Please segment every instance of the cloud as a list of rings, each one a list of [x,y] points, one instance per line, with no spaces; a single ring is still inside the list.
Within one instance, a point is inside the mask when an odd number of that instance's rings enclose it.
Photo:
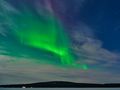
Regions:
[[[1,4],[0,2],[0,9],[3,9],[1,10],[0,14],[3,14],[1,12],[8,13],[12,13],[10,12],[14,13],[18,13],[20,12],[9,3],[8,4],[7,0],[0,0]]]
[[[74,52],[75,50],[76,55],[79,55],[77,56],[81,58],[79,59],[78,57],[78,63],[85,63],[89,65],[89,70],[93,70],[88,73],[91,79],[96,81],[109,83],[112,82],[118,82],[120,81],[119,77],[120,75],[119,68],[120,68],[119,66],[120,54],[115,52],[110,51],[102,47],[102,41],[101,41],[95,36],[94,32],[95,31],[91,29],[93,28],[89,28],[86,24],[82,23],[79,23],[81,24],[74,26],[72,29],[72,33],[71,31],[72,35],[71,36],[73,41],[72,46],[73,46],[72,48]],[[110,78],[110,79],[108,78],[109,76]]]
[[[4,56],[0,56],[0,77],[1,75],[0,80],[1,78],[0,84],[4,84],[25,83],[41,82],[50,81],[55,81],[59,80],[64,81],[78,82],[85,83],[103,83],[118,82],[120,81],[119,76],[117,73],[116,75],[109,72],[107,72],[103,70],[88,70],[86,71],[78,69],[66,68],[58,67],[51,64],[42,64],[34,62],[32,62],[34,61],[29,59],[31,58],[19,58]],[[11,62],[10,60],[11,58]]]
[[[117,63],[118,61],[119,59],[120,61],[120,54],[118,53],[112,52],[102,47],[102,41],[101,41],[98,39],[97,38],[94,34],[93,30],[86,25],[82,23],[81,23],[77,26],[73,27],[72,31],[72,35],[71,35],[73,42],[72,46],[73,46],[72,48],[80,58],[81,56],[84,57],[85,61],[87,60],[88,64],[91,63],[99,63],[104,62],[103,67],[105,63],[107,67],[107,65],[110,66],[110,65],[113,66],[113,64]]]

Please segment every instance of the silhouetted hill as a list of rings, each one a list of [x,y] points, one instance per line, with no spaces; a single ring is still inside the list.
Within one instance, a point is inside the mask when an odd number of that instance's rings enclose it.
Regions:
[[[7,85],[0,85],[0,87],[7,88],[11,88],[15,87],[16,88],[23,88],[24,87],[29,88],[33,87],[34,88],[41,88],[39,87],[44,88],[51,88],[49,87],[54,88],[56,87],[61,88],[68,88],[66,87],[71,88],[69,87],[77,88],[83,87],[82,88],[86,87],[84,88],[89,87],[120,87],[120,84],[115,83],[117,84],[113,83],[114,84],[98,84],[84,83],[76,83],[72,82],[60,81],[52,81],[50,82],[43,82],[37,83],[25,84],[21,84]]]

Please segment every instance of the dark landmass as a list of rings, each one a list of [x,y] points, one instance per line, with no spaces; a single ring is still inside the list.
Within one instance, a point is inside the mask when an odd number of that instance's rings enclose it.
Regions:
[[[96,87],[94,88],[98,87],[101,88],[106,87],[110,88],[108,87],[120,87],[120,83],[116,83],[106,84],[98,84],[84,83],[76,83],[72,82],[60,81],[52,81],[50,82],[43,82],[37,83],[25,84],[21,84],[7,85],[0,85],[1,88],[87,88],[92,87],[92,88]]]

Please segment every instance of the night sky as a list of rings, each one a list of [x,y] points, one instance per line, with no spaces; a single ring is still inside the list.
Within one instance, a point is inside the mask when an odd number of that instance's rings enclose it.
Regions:
[[[114,0],[90,0],[92,1],[88,1],[90,2],[86,4],[85,9],[83,9],[81,18],[82,20],[83,21],[88,24],[91,28],[93,28],[95,33],[97,37],[97,38],[101,40],[103,44],[103,48],[105,48],[111,51],[115,51],[119,52],[120,50],[119,45],[120,47],[120,43],[119,39],[120,37],[119,33],[120,35],[120,29],[119,31],[120,27],[119,25],[120,21],[120,7],[119,5],[120,1],[118,0],[112,1]]]
[[[56,81],[68,81],[84,83],[116,83],[120,82],[120,65],[119,67],[120,61],[120,10],[120,0],[0,0],[0,84],[13,84],[37,82]]]

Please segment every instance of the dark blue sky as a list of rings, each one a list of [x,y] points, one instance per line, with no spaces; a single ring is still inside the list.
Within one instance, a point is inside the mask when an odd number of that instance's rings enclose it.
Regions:
[[[95,33],[97,38],[101,40],[103,43],[103,48],[105,48],[111,51],[115,51],[120,52],[120,39],[119,41],[120,37],[120,0],[89,0],[91,1],[87,0],[89,1],[87,2],[82,10],[82,12],[80,12],[79,17],[81,20],[94,30]]]
[[[73,26],[74,24],[82,22],[89,26],[92,30],[93,29],[97,38],[102,41],[103,45],[103,48],[107,49],[111,51],[120,52],[120,39],[119,41],[120,35],[120,0],[85,0],[81,5],[81,0],[70,0],[69,4],[68,1],[69,0],[60,0],[56,7],[62,7],[64,8],[57,8],[58,13],[63,16],[64,20],[66,20],[65,23],[69,23],[69,26]],[[66,6],[65,9],[63,6]],[[53,0],[56,1],[58,0]],[[62,3],[63,2],[65,3]]]

